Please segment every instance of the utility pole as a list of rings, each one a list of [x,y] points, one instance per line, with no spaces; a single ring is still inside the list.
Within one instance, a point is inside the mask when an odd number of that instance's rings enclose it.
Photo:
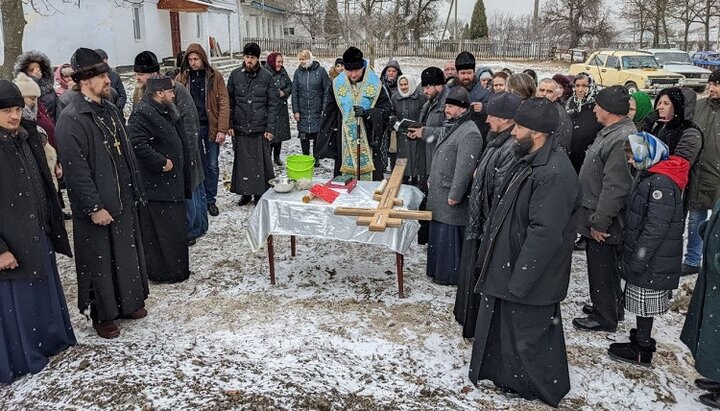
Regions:
[[[458,4],[459,0],[455,0],[454,3],[455,8],[454,13],[454,37],[455,41],[458,41]]]

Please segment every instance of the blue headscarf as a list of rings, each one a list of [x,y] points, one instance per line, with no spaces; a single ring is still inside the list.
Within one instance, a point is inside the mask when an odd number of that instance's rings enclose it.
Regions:
[[[640,132],[629,135],[628,139],[635,163],[635,167],[640,170],[645,170],[662,161],[668,159],[669,153],[669,149],[666,144],[652,134],[645,132]]]

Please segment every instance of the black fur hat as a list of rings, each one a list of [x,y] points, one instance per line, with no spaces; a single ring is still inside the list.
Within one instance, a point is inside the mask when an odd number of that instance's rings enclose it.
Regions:
[[[149,51],[143,51],[135,57],[134,64],[134,71],[137,73],[156,73],[160,71],[160,66],[157,57],[153,52]]]
[[[365,67],[362,51],[355,47],[350,46],[343,54],[342,59],[346,70],[355,70],[363,68]]]
[[[70,62],[73,71],[71,78],[76,82],[89,79],[96,76],[109,72],[109,66],[105,63],[100,55],[94,50],[86,48],[78,48],[73,55]]]

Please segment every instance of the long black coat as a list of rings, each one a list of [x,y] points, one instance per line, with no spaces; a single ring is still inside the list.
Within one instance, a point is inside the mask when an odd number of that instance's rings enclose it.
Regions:
[[[18,261],[18,268],[0,271],[0,280],[46,276],[45,265],[47,256],[43,254],[39,244],[41,228],[31,193],[27,192],[32,186],[29,173],[24,168],[30,165],[23,160],[14,142],[0,136],[0,253],[10,251]],[[21,125],[28,133],[28,143],[42,178],[48,203],[40,205],[49,211],[50,225],[48,231],[55,251],[71,257],[71,251],[61,209],[36,124],[24,119]]]
[[[552,305],[564,299],[568,289],[573,246],[576,237],[575,228],[575,218],[580,201],[578,179],[564,150],[555,148],[551,138],[543,147],[520,161],[518,170],[514,174],[504,195],[491,215],[491,221],[482,239],[477,266],[480,270],[478,284],[475,291],[482,294],[525,305]]]
[[[292,109],[293,113],[300,113],[300,120],[298,123],[298,131],[302,133],[318,133],[321,127],[322,117],[321,117],[327,94],[332,92],[331,87],[331,81],[325,69],[315,60],[309,68],[299,67],[295,71],[292,83]]]
[[[143,180],[143,187],[146,198],[151,201],[181,201],[192,196],[189,175],[189,158],[185,155],[184,138],[180,136],[184,132],[177,114],[146,95],[140,101],[128,121],[127,129],[138,162],[141,167],[141,173]],[[173,164],[173,169],[167,172],[162,171],[168,158]]]
[[[426,164],[426,143],[419,139],[409,139],[406,132],[402,131],[397,131],[397,158],[407,158],[408,162],[405,172],[405,176],[424,176],[428,175]],[[422,108],[426,100],[424,95],[421,90],[417,89],[404,97],[398,90],[393,94],[391,99],[393,104],[395,115],[398,121],[405,119],[419,121]]]
[[[572,135],[568,155],[577,173],[579,173],[586,155],[587,150],[594,141],[597,135],[603,127],[597,120],[594,110],[595,102],[585,104],[579,108],[574,108],[568,113],[572,122]]]
[[[228,80],[228,89],[230,104],[230,112],[231,126],[237,134],[249,134],[267,132],[273,133],[276,128],[277,117],[280,103],[277,90],[271,73],[260,66],[256,71],[249,71],[243,66],[232,71]]]
[[[629,202],[623,241],[623,253],[621,275],[628,283],[641,287],[656,290],[672,290],[678,287],[682,262],[684,224],[685,218],[681,188],[666,175],[643,171],[639,174]]]
[[[277,97],[279,105],[277,112],[277,119],[272,139],[269,143],[281,143],[279,142],[290,140],[291,136],[290,127],[288,105],[288,100],[291,96],[293,85],[291,80],[284,67],[279,71],[271,71],[271,67],[267,66],[266,69],[272,73],[272,77],[277,91],[278,92]],[[280,97],[279,93],[282,91],[285,96]]]

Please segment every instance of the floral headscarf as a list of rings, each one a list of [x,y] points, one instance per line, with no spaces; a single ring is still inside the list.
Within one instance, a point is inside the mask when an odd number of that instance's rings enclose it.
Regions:
[[[582,98],[577,97],[577,96],[574,92],[572,96],[567,102],[566,105],[566,110],[569,112],[580,112],[583,106],[589,103],[593,103],[598,92],[597,85],[593,77],[589,73],[585,72],[580,72],[576,77],[575,81],[573,81],[573,88],[575,82],[577,78],[583,76],[588,78],[589,87],[586,95]]]

